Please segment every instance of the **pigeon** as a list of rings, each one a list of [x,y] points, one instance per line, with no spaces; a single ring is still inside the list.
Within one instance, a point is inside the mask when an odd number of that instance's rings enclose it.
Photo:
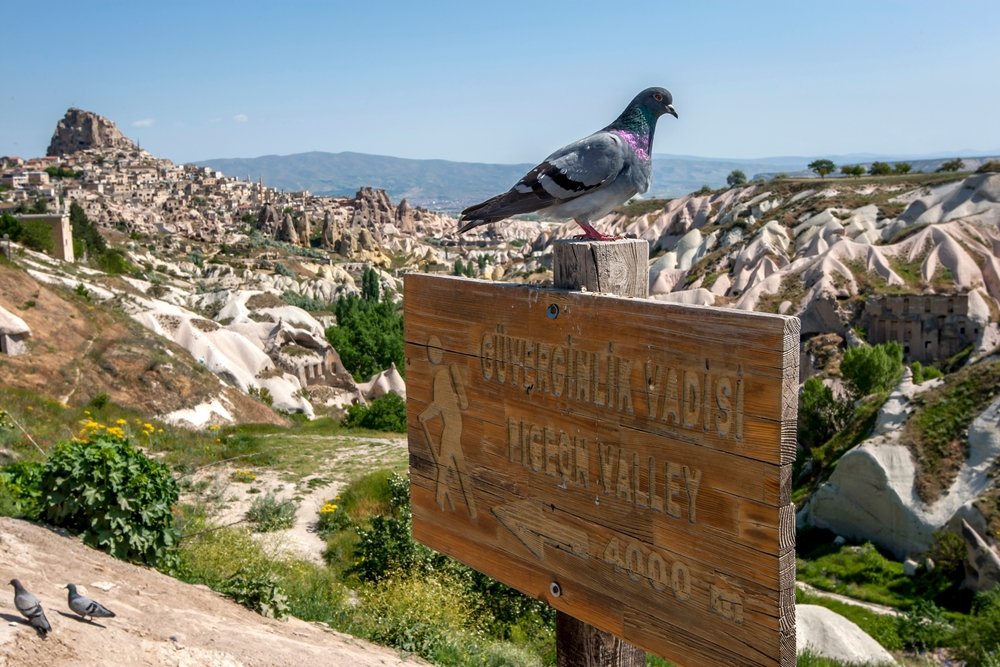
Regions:
[[[572,218],[585,231],[579,238],[594,240],[615,240],[593,229],[590,222],[605,215],[635,195],[647,191],[650,183],[653,134],[658,119],[662,114],[678,115],[672,104],[672,94],[664,88],[652,87],[640,92],[611,124],[597,132],[557,150],[527,173],[507,192],[465,209],[460,216],[460,233],[519,214],[541,211],[553,217]]]
[[[86,620],[89,615],[91,620],[98,617],[115,617],[116,614],[97,602],[78,593],[75,584],[70,583],[65,586],[68,590],[68,605],[71,610]]]
[[[15,591],[14,604],[18,611],[27,618],[30,624],[42,638],[46,637],[47,633],[51,631],[51,627],[46,617],[39,601],[36,597],[25,589],[17,578],[10,580],[9,584],[13,586]]]

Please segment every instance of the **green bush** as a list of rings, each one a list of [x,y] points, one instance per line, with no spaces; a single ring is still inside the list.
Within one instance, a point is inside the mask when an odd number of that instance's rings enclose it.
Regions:
[[[362,589],[356,615],[356,630],[364,637],[374,642],[419,655],[437,664],[461,664],[460,658],[473,641],[474,628],[469,626],[472,614],[460,587],[443,577],[396,576],[388,578],[373,586]]]
[[[914,361],[911,365],[911,371],[914,384],[920,384],[927,380],[934,379],[942,376],[944,374],[939,370],[932,366],[924,366],[918,361]]]
[[[231,578],[222,589],[223,593],[248,609],[268,618],[285,619],[288,615],[287,597],[281,588],[277,580],[272,574],[265,572],[240,571]]]
[[[43,464],[35,462],[16,462],[0,468],[0,515],[32,520],[37,518],[41,511],[41,481]]]
[[[173,524],[172,508],[178,499],[178,487],[166,466],[149,458],[125,438],[106,433],[90,435],[88,439],[59,443],[46,461],[40,481],[44,507],[41,515],[46,521],[79,534],[86,544],[107,551],[117,558],[169,569],[176,561],[175,549],[177,534]]]
[[[932,602],[924,600],[918,600],[909,610],[897,617],[899,635],[903,640],[906,649],[918,651],[922,653],[945,645],[949,637],[951,630],[941,609]]]
[[[967,667],[994,667],[1000,663],[1000,589],[995,588],[991,591],[978,594],[974,601],[971,613],[959,626],[953,636],[954,657],[966,661]]]
[[[404,433],[407,429],[405,401],[397,394],[390,392],[373,401],[368,405],[356,404],[349,407],[343,422],[343,426],[350,427]]]
[[[863,345],[849,348],[845,353],[840,365],[841,372],[855,398],[859,398],[877,391],[888,391],[894,387],[902,371],[902,346],[898,343],[893,341],[873,346]]]
[[[250,522],[256,532],[271,532],[290,528],[295,525],[296,511],[296,503],[290,499],[278,500],[271,492],[263,496],[255,499],[246,513],[246,520]]]
[[[389,513],[371,516],[369,528],[357,528],[359,539],[356,547],[354,572],[364,581],[376,582],[396,572],[409,572],[419,569],[432,557],[432,552],[411,538],[412,515],[410,505],[408,480],[397,474],[393,474],[386,480],[390,494]]]
[[[837,400],[834,396],[831,388],[827,386],[818,377],[811,377],[804,383],[799,404],[798,429],[798,443],[808,449],[824,443],[845,426],[852,413],[852,407],[849,402]]]

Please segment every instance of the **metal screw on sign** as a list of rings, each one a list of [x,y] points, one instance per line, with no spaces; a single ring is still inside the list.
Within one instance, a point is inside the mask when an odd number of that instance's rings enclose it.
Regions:
[[[552,596],[557,598],[561,596],[561,585],[557,582],[554,581],[550,583],[550,592]]]
[[[557,318],[559,313],[559,306],[553,303],[548,306],[546,313],[548,318],[553,319]]]

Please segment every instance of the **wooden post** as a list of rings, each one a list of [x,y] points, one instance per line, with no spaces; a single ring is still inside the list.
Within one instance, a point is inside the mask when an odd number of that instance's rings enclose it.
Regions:
[[[642,239],[623,239],[614,242],[602,241],[574,240],[558,241],[553,244],[554,287],[631,297],[647,298],[648,294],[648,267],[649,245]],[[645,652],[613,635],[581,621],[561,611],[557,611],[556,628],[557,667],[643,667],[646,663]]]
[[[574,240],[558,241],[553,244],[553,260],[554,286],[561,289],[579,290],[628,297],[648,298],[648,270],[649,244],[641,239],[622,239],[617,241],[600,241]]]

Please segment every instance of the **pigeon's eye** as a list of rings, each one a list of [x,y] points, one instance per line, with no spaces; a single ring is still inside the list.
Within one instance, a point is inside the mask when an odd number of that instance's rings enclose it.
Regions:
[[[663,96],[661,94],[657,93],[655,94],[654,95],[654,99],[659,102],[663,100]]]

